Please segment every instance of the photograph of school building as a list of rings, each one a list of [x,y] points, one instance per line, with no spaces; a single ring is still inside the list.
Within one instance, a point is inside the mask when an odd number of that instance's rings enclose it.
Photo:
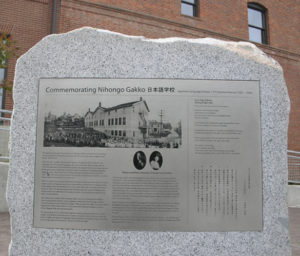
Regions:
[[[76,113],[73,115],[65,113],[58,117],[48,112],[45,117],[44,128],[44,146],[56,146],[60,147],[79,146],[95,147],[142,148],[146,147],[163,148],[176,148],[180,147],[182,143],[181,134],[181,120],[177,121],[176,125],[172,125],[170,121],[163,120],[163,113],[167,109],[166,105],[157,116],[157,120],[149,120],[149,114],[150,110],[146,101],[141,96],[139,100],[127,102],[109,107],[104,107],[100,101],[98,105],[93,111],[89,108],[83,117]]]
[[[103,107],[100,102],[98,107],[92,112],[89,109],[84,118],[85,120],[85,127],[89,127],[93,129],[104,133],[113,137],[122,137],[143,139],[147,134],[147,129],[148,117],[149,109],[146,102],[141,97],[140,100],[126,103],[118,105],[108,108]]]

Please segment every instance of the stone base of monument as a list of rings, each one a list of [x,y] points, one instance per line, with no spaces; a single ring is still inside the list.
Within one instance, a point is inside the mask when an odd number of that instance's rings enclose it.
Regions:
[[[208,38],[202,39],[169,38],[163,39],[149,39],[142,37],[136,37],[90,28],[83,28],[64,34],[47,36],[21,57],[17,63],[13,95],[14,99],[14,110],[11,129],[11,159],[8,183],[8,204],[12,223],[12,237],[9,254],[13,256],[20,255],[36,256],[87,255],[178,255],[263,256],[268,255],[277,256],[290,255],[287,202],[286,198],[287,192],[287,135],[289,108],[289,100],[281,67],[276,61],[265,54],[254,45],[246,42],[227,42]],[[39,78],[115,78],[122,79],[129,78],[144,79],[148,78],[253,81],[259,81],[260,93],[262,156],[262,177],[263,225],[261,231],[225,232],[168,232],[83,230],[56,228],[38,228],[33,226],[34,218],[35,161],[36,147],[36,130],[38,103]]]

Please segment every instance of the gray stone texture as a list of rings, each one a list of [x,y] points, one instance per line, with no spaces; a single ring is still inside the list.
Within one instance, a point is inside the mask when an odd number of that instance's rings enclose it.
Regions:
[[[46,256],[83,255],[157,255],[161,256],[168,255],[220,255],[225,256],[256,255],[268,255],[277,256],[290,255],[290,248],[288,228],[288,218],[286,194],[287,190],[287,137],[289,101],[281,67],[276,61],[266,55],[252,44],[244,42],[228,42],[211,39],[195,39],[171,38],[154,40],[141,37],[133,37],[91,28],[83,28],[64,34],[47,36],[21,57],[17,62],[14,91],[14,110],[11,131],[11,159],[8,183],[8,203],[12,221],[12,241],[10,247],[10,255]],[[33,228],[33,198],[38,86],[39,78],[55,78],[162,78],[246,80],[260,80],[263,166],[263,213],[264,219],[263,232],[121,232],[44,229]]]

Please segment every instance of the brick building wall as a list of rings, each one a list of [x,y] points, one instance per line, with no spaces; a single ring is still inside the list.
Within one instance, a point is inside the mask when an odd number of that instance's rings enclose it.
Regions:
[[[21,49],[17,52],[18,56],[22,55],[24,53],[44,37],[50,33],[50,26],[49,22],[51,18],[51,9],[48,2],[53,2],[48,0],[36,0],[32,1],[24,0],[14,0],[10,1],[4,0],[0,0],[0,32],[10,34],[11,38],[17,42],[17,46]],[[14,75],[14,69],[16,62],[16,58],[14,58],[9,61],[7,77],[12,82]],[[12,96],[10,92],[6,90],[5,95],[5,109],[12,109],[13,105]]]
[[[114,31],[132,35],[141,35],[152,38],[169,37],[187,37],[191,38],[204,37],[212,37],[225,40],[242,41],[248,41],[248,23],[247,4],[248,0],[199,0],[199,17],[192,17],[181,15],[181,0],[176,0],[58,0],[56,33],[66,32],[84,26],[90,26]],[[300,0],[257,0],[256,2],[267,8],[268,39],[269,45],[257,44],[262,50],[274,58],[282,65],[291,101],[291,110],[289,130],[289,149],[300,151],[300,18]],[[18,43],[21,54],[26,51],[43,37],[50,33],[51,29],[53,0],[0,0],[1,5],[0,14],[0,32],[8,32]],[[9,61],[8,78],[13,79],[15,59]],[[11,94],[7,93],[5,101],[5,107],[11,110],[12,106]]]

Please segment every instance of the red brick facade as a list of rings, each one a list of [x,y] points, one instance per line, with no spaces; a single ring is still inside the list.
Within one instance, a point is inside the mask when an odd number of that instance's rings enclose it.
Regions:
[[[213,0],[199,0],[199,17],[192,17],[181,15],[181,0],[57,0],[56,23],[56,33],[60,33],[84,26],[90,26],[114,31],[132,35],[141,35],[152,38],[169,37],[212,37],[225,40],[242,41],[248,41],[248,27],[247,4],[248,0]],[[268,45],[257,44],[262,50],[273,57],[282,65],[291,101],[291,110],[289,130],[289,149],[300,151],[300,23],[300,0],[259,0],[254,1],[267,9]],[[54,0],[0,0],[1,4],[0,15],[0,32],[8,32],[17,43],[20,48],[19,54],[24,53],[42,38],[50,33],[51,29],[53,4]],[[14,74],[15,58],[9,62],[8,78],[12,80]],[[13,107],[11,95],[8,91],[5,98],[5,108],[9,109]]]

